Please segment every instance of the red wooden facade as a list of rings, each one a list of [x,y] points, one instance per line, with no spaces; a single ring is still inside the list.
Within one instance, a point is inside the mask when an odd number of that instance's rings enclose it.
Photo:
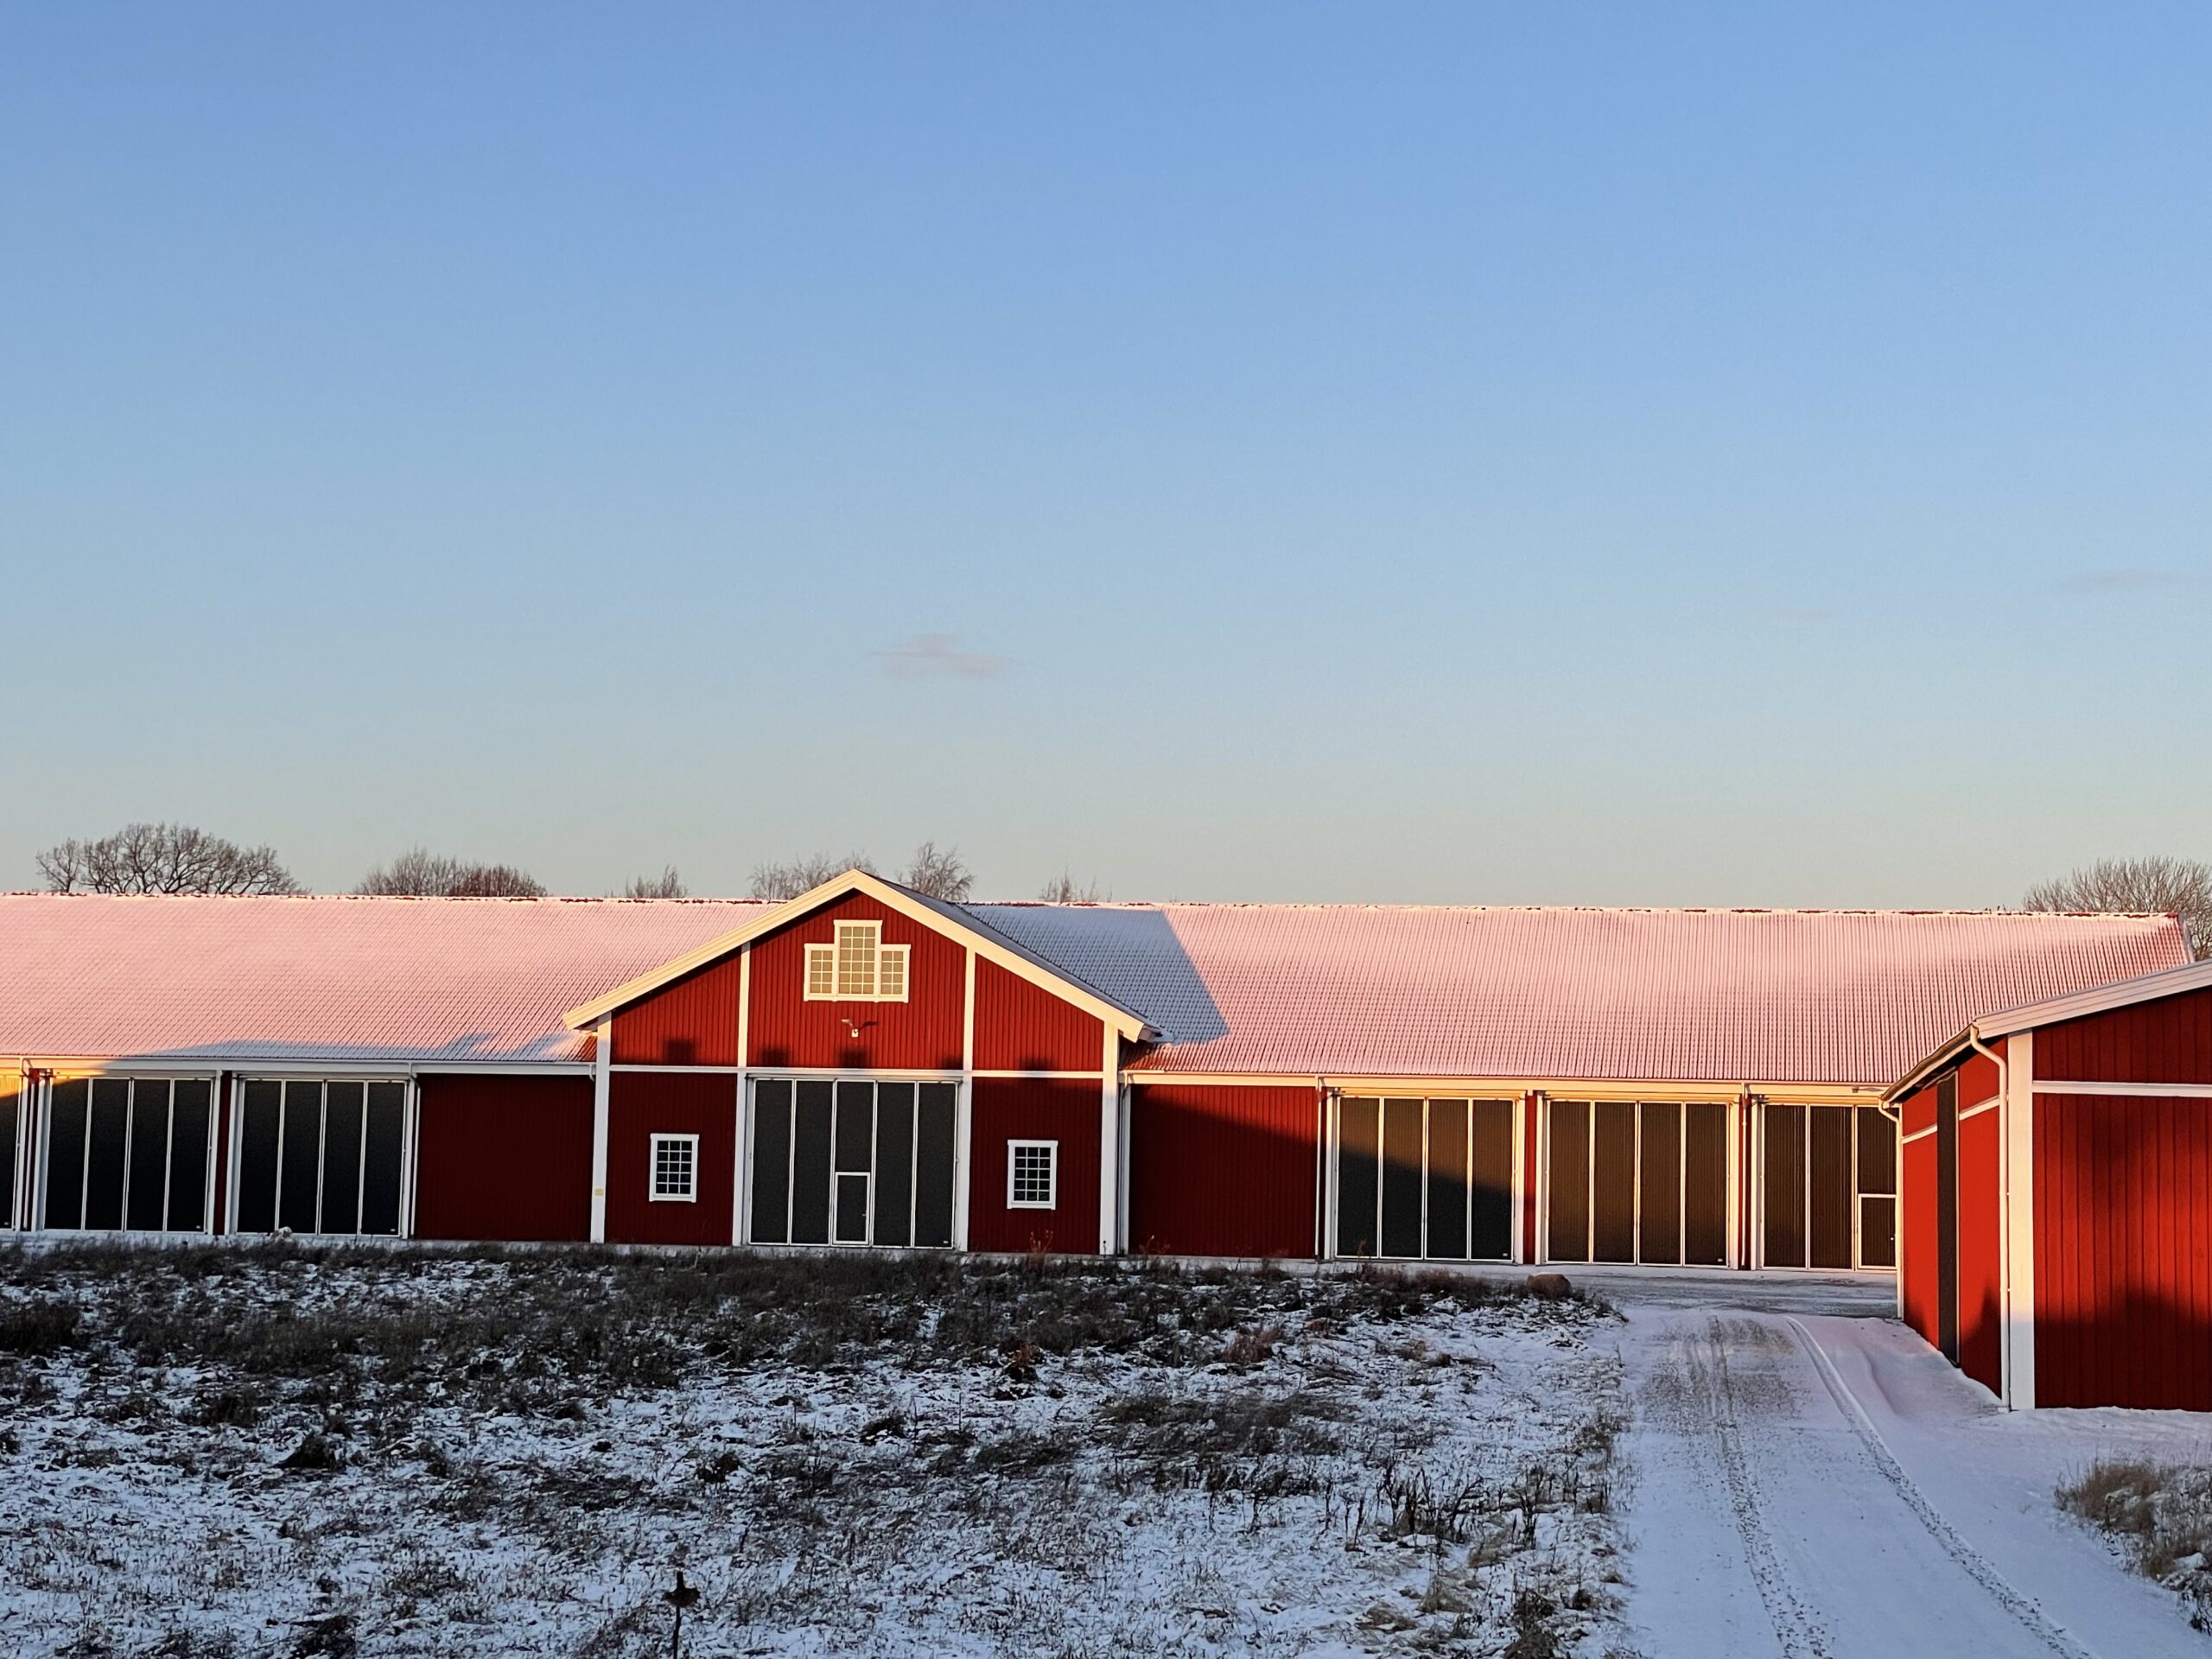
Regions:
[[[2212,1409],[2212,966],[2173,971],[1993,1020],[1980,1037],[2004,1065],[1960,1045],[1923,1066],[1902,1095],[1904,1249],[1899,1306],[1907,1323],[2012,1405]],[[1944,1096],[1957,1099],[1955,1171],[1945,1168]],[[1946,1289],[1955,1290],[1957,1331],[1946,1328]]]
[[[590,1077],[431,1075],[419,1078],[415,1236],[440,1240],[526,1242],[586,1241],[590,1236],[594,1090]]]
[[[1316,1254],[1319,1103],[1314,1088],[1184,1084],[1169,1080],[1133,1087],[1130,1110],[1129,1248],[1141,1252],[1182,1255],[1292,1258]]]

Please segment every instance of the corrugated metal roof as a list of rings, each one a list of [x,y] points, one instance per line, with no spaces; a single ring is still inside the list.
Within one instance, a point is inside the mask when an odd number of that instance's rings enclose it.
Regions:
[[[1322,906],[965,906],[987,927],[1162,1028],[1170,1039],[1141,1062],[1150,1070],[1285,1075],[1885,1084],[1976,1016],[2183,964],[2188,957],[2173,919],[1974,912],[1742,912]],[[477,1062],[571,1061],[585,1052],[562,1012],[745,924],[762,906],[739,900],[114,898],[0,895],[0,1055]]]
[[[736,926],[763,906],[750,901],[159,897],[0,895],[0,1055],[54,1057],[181,1057],[290,1060],[538,1062],[581,1058],[590,1039],[563,1025],[564,1008]]]
[[[1135,1009],[1168,1033],[1169,1042],[1138,1064],[1160,1071],[1514,1079],[1885,1084],[1975,1015],[2179,965],[2189,959],[2179,924],[2170,918],[2018,913],[1216,905],[1102,906],[972,906],[997,928]]]

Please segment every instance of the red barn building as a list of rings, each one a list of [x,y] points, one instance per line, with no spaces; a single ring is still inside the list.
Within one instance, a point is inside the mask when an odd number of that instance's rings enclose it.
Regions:
[[[1904,1221],[1901,1317],[1965,1371],[2013,1407],[2111,1406],[2212,1410],[2212,962],[2046,1000],[1973,1021],[1911,1070],[1890,1092],[1902,1113]]]
[[[1890,1268],[1895,1261],[1897,1152],[1889,1080],[1986,1010],[2081,994],[2187,961],[2181,926],[2170,917],[1325,906],[946,904],[855,871],[791,902],[321,898],[0,897],[0,1225],[52,1232],[118,1230],[719,1245]]]

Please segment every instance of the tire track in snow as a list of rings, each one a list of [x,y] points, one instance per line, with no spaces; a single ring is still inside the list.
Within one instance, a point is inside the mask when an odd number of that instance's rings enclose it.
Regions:
[[[1783,1316],[1807,1351],[1831,1397],[1887,1483],[1955,1564],[2052,1651],[2067,1659],[2099,1659],[2096,1655],[2044,1614],[2038,1605],[2009,1583],[1995,1567],[1949,1526],[1908,1476],[1819,1343],[1795,1315]]]
[[[1711,1319],[1702,1338],[1692,1338],[1685,1370],[1693,1384],[1684,1414],[1691,1426],[1707,1428],[1732,1521],[1742,1543],[1746,1566],[1784,1659],[1832,1659],[1828,1633],[1816,1612],[1803,1599],[1770,1535],[1757,1481],[1745,1452],[1737,1413],[1738,1389],[1727,1361],[1727,1328],[1719,1319]]]

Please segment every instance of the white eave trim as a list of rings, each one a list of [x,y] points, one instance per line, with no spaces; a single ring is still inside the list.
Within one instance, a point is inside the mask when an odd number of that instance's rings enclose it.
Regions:
[[[683,955],[673,958],[564,1014],[564,1022],[573,1028],[582,1029],[673,982],[722,959],[740,947],[779,930],[842,898],[860,893],[933,931],[955,935],[977,955],[1100,1018],[1109,1028],[1132,1041],[1158,1041],[1163,1034],[1137,1014],[1008,948],[979,927],[963,924],[955,915],[918,900],[900,888],[865,871],[851,870]]]
[[[2212,960],[2207,960],[2014,1008],[1978,1020],[1952,1036],[1884,1092],[1885,1101],[1894,1102],[1916,1090],[1978,1040],[1985,1043],[2063,1021],[2212,987]]]
[[[1985,1039],[2200,989],[2212,986],[2212,959],[2123,981],[2093,989],[2002,1013],[1975,1021],[1974,1030]]]

